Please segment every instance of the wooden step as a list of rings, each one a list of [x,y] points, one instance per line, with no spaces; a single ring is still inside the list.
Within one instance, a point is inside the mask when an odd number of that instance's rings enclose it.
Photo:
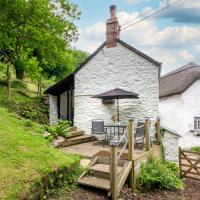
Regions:
[[[66,139],[80,136],[84,135],[84,131],[71,131],[66,135],[65,139],[66,137]]]
[[[93,176],[86,176],[82,178],[77,181],[78,183],[78,184],[92,187],[108,191],[110,190],[110,181],[108,179],[100,178]]]
[[[96,140],[95,139],[95,137],[93,136],[87,135],[84,135],[80,136],[67,139],[65,140],[67,141],[63,142],[62,147],[70,146],[72,145],[84,143],[92,141]]]
[[[90,167],[90,172],[93,176],[106,179],[110,179],[110,166],[105,164],[96,164]],[[117,171],[118,169],[118,176],[121,171],[122,167],[118,166]]]
[[[75,127],[69,127],[68,131],[70,132],[73,131],[77,131],[77,127],[73,126]]]

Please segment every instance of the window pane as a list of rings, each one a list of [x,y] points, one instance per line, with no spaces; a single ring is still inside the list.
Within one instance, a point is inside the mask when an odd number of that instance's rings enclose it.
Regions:
[[[194,129],[196,130],[200,130],[200,117],[194,117]]]

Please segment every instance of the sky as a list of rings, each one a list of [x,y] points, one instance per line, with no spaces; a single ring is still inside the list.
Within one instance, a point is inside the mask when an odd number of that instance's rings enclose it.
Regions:
[[[78,49],[86,51],[90,53],[94,52],[105,40],[106,36],[105,35],[105,21],[110,17],[109,6],[113,4],[117,6],[117,15],[119,23],[122,27],[126,27],[126,23],[130,22],[129,27],[121,31],[120,35],[120,39],[136,48],[162,63],[162,75],[190,62],[200,63],[200,0],[122,0],[71,0],[70,2],[78,5],[81,12],[80,20],[75,22],[78,28],[79,34],[79,39],[73,46]],[[167,9],[163,10],[157,14],[134,25],[131,24],[150,14],[155,11],[155,8],[162,8],[172,3],[176,3]]]

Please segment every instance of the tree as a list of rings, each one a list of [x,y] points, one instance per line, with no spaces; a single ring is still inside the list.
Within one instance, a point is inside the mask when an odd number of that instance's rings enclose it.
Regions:
[[[88,58],[89,54],[89,53],[84,51],[78,50],[73,50],[74,62],[74,64],[75,68],[76,68]]]
[[[0,0],[0,62],[8,63],[14,66],[16,73],[16,77],[19,79],[23,79],[25,73],[31,76],[36,76],[41,73],[46,74],[51,71],[54,76],[61,66],[70,71],[70,66],[68,66],[67,57],[69,57],[69,43],[76,40],[78,35],[77,30],[73,22],[75,20],[79,18],[80,13],[77,6],[65,0]]]

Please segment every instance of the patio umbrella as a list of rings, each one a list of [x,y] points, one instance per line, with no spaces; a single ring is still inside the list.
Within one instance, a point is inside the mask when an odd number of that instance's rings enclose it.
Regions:
[[[117,88],[112,90],[111,90],[107,92],[93,96],[91,97],[93,98],[97,98],[105,100],[109,100],[116,99],[117,101],[117,110],[118,122],[119,120],[119,99],[139,99],[138,95],[139,94],[135,93],[121,89]]]

